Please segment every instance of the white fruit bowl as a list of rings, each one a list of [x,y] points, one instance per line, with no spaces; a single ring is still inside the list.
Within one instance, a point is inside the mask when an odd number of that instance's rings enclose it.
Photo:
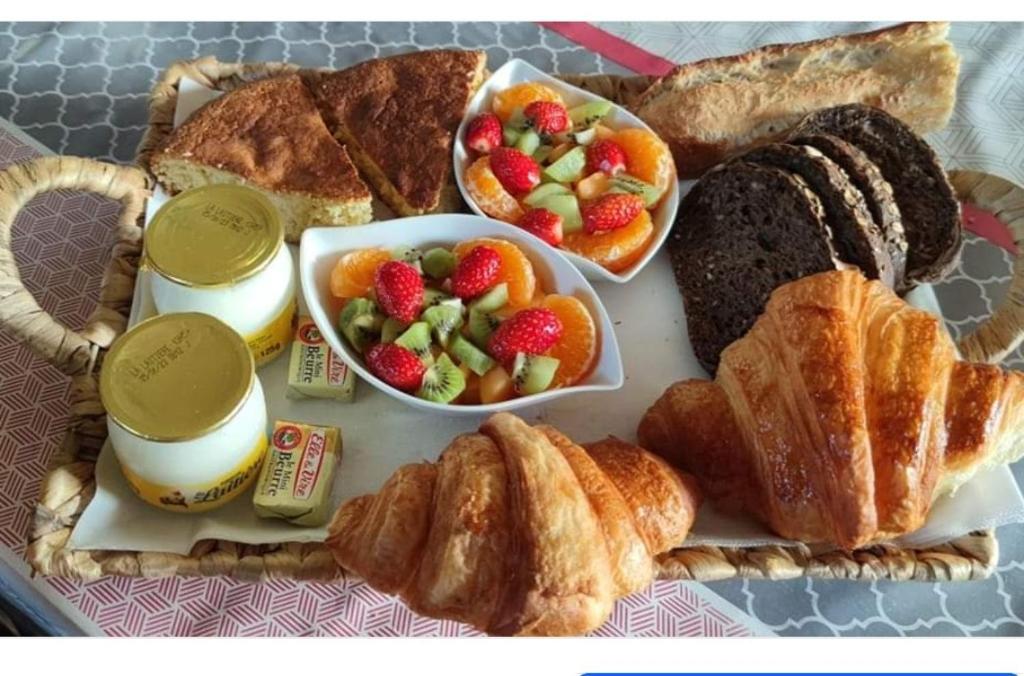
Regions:
[[[620,389],[624,381],[622,361],[612,324],[600,299],[582,274],[564,257],[541,240],[518,228],[492,219],[464,214],[439,214],[370,224],[363,226],[311,228],[302,234],[299,258],[299,274],[302,291],[312,318],[331,347],[363,380],[393,397],[416,408],[441,412],[447,415],[478,415],[518,409],[579,393]],[[430,402],[399,390],[385,383],[370,372],[362,358],[343,338],[336,324],[337,318],[329,288],[330,272],[340,256],[353,250],[372,247],[393,248],[406,245],[425,250],[437,246],[451,247],[461,241],[480,237],[491,237],[513,242],[527,255],[534,267],[539,283],[550,293],[573,296],[583,302],[593,317],[597,328],[599,349],[598,360],[591,374],[581,384],[485,405],[458,405]]]
[[[492,98],[496,93],[518,83],[536,81],[540,82],[559,92],[569,107],[604,99],[599,96],[570,85],[549,75],[520,59],[511,59],[489,77],[471,100],[466,116],[459,126],[453,149],[456,182],[465,201],[476,214],[486,216],[469,194],[463,182],[464,173],[476,156],[464,145],[465,131],[470,121],[480,113],[489,111]],[[571,252],[559,249],[589,280],[622,283],[630,281],[648,264],[666,240],[676,216],[679,200],[678,183],[673,180],[660,204],[652,213],[654,237],[645,254],[631,266],[618,273],[611,272],[591,260]],[[652,129],[639,118],[618,105],[614,105],[605,119],[607,126],[616,129],[632,127],[641,128],[654,133]]]

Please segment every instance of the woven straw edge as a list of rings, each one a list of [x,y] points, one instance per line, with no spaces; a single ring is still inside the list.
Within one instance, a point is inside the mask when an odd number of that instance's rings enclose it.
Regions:
[[[188,555],[147,552],[71,550],[65,547],[73,526],[95,492],[94,470],[96,458],[105,437],[104,413],[98,397],[97,372],[73,377],[71,419],[68,432],[43,481],[26,556],[37,573],[89,580],[108,575],[152,577],[223,575],[242,580],[291,579],[333,581],[345,576],[323,543],[286,543],[274,545],[249,545],[209,539],[196,544]],[[884,545],[854,552],[815,552],[806,546],[787,548],[774,546],[747,548],[703,547],[673,550],[659,557],[659,579],[709,581],[740,577],[777,580],[805,576],[834,579],[952,581],[979,580],[990,576],[998,560],[998,544],[992,531],[979,531],[921,551]],[[244,82],[275,74],[300,70],[293,65],[277,63],[226,64],[209,57],[173,64],[151,91],[150,124],[138,151],[138,165],[148,170],[148,159],[172,128],[178,85],[182,77],[188,76],[208,86],[229,91]],[[625,78],[603,75],[564,76],[566,81],[626,105],[649,84],[648,78]],[[118,327],[123,330],[130,307],[133,289],[129,286],[118,291],[123,322]]]

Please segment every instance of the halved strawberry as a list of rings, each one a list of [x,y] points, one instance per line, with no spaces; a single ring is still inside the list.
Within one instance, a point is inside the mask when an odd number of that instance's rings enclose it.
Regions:
[[[522,113],[533,128],[540,134],[556,134],[566,130],[569,126],[568,112],[564,106],[557,102],[538,100],[527,105]]]
[[[499,181],[506,190],[514,195],[518,195],[531,191],[540,181],[540,168],[536,161],[528,155],[514,148],[500,147],[494,149],[490,154],[490,168]]]
[[[499,325],[492,335],[488,343],[488,351],[493,358],[504,364],[511,363],[520,352],[530,355],[542,354],[558,342],[563,332],[562,322],[554,312],[545,308],[529,308],[520,311]]]
[[[547,209],[537,207],[526,212],[517,225],[553,246],[558,246],[563,240],[563,217]]]
[[[603,196],[593,203],[584,206],[581,210],[584,232],[591,234],[613,230],[626,226],[636,218],[644,209],[643,199],[637,195],[622,193],[611,193]]]
[[[450,278],[452,293],[463,300],[473,298],[487,291],[497,283],[502,262],[501,254],[493,248],[484,245],[480,245],[473,248],[465,257],[460,260]]]
[[[600,171],[610,175],[614,175],[625,170],[627,159],[626,154],[622,147],[613,141],[607,140],[597,140],[588,146],[586,152],[586,174]]]
[[[426,368],[424,363],[413,351],[392,343],[379,343],[369,350],[366,358],[370,371],[386,383],[406,392],[412,392],[420,387]]]
[[[466,134],[466,146],[482,154],[489,154],[493,149],[502,146],[503,136],[502,125],[500,119],[494,113],[483,113],[474,118],[467,127]]]
[[[375,271],[374,286],[378,303],[387,315],[405,323],[411,323],[419,316],[424,300],[424,282],[418,271],[411,265],[403,261],[393,260],[383,264]]]

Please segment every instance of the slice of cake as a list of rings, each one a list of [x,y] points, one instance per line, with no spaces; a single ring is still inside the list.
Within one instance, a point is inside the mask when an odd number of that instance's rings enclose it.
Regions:
[[[371,193],[359,176],[346,151],[331,134],[320,116],[311,93],[299,75],[291,74],[252,82],[226,94],[202,107],[171,133],[151,159],[150,168],[164,186],[174,192],[210,184],[243,183],[260,190],[274,203],[282,217],[288,242],[297,242],[303,230],[310,225],[345,225],[368,223],[371,219]]]
[[[465,114],[470,99],[485,77],[486,55],[481,51],[437,50],[419,52],[367,61],[342,71],[310,76],[310,86],[329,128],[348,149],[360,170],[386,203],[398,214],[406,216],[451,209],[454,203],[447,196],[458,196],[452,188],[452,147],[457,128]]]

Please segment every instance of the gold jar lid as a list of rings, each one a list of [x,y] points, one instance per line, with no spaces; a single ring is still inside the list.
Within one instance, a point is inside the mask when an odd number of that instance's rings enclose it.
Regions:
[[[283,244],[283,227],[278,213],[271,202],[256,190],[240,185],[210,185],[183,192],[165,203],[146,227],[144,242],[146,263],[164,277],[184,285],[205,287],[230,285],[252,276],[268,265]]]
[[[201,436],[226,423],[243,405],[255,382],[254,360],[245,342],[233,329],[214,317],[199,313],[175,313],[156,316],[138,324],[117,340],[107,353],[101,370],[100,385],[101,400],[109,416],[122,427],[139,437],[157,441],[180,441]]]

